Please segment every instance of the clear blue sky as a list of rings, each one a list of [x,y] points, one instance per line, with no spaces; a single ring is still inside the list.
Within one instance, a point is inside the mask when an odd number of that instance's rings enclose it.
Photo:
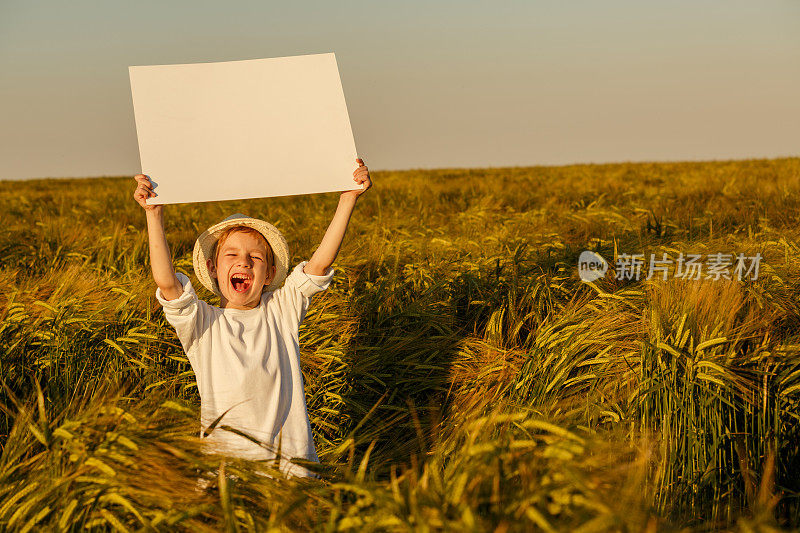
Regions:
[[[72,176],[131,175],[141,172],[128,73],[129,65],[224,61],[330,52],[336,53],[358,151],[372,169],[505,166],[591,162],[732,159],[800,155],[800,1],[546,1],[332,2],[196,1],[74,1],[0,0],[0,179]]]

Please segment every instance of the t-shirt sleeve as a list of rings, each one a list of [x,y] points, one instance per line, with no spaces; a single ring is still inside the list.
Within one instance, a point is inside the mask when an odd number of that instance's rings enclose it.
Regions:
[[[177,272],[176,276],[183,287],[183,293],[178,297],[171,300],[166,300],[160,288],[156,289],[156,299],[161,304],[167,320],[174,328],[187,356],[191,356],[192,349],[198,338],[201,330],[202,312],[201,308],[204,303],[198,297],[188,277],[184,274]]]
[[[330,266],[324,275],[315,275],[307,273],[303,269],[308,261],[302,261],[289,273],[282,287],[274,291],[273,297],[281,306],[283,312],[290,313],[297,320],[298,326],[304,318],[312,297],[328,288],[335,274],[335,270]]]

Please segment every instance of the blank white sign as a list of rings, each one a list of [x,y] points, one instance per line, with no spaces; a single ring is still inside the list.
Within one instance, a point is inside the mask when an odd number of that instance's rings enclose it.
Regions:
[[[224,62],[128,67],[143,175],[151,176],[157,196],[147,200],[149,205],[240,199],[363,189],[353,179],[357,154],[334,53]]]

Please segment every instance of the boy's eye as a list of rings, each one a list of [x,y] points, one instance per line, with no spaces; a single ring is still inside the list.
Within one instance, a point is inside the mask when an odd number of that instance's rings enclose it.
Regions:
[[[262,260],[261,259],[261,257],[257,256],[250,256],[254,259]]]

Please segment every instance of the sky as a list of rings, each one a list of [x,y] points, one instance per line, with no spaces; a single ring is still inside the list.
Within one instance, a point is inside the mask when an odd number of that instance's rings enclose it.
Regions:
[[[0,179],[52,177],[131,176],[141,172],[128,66],[225,61],[335,52],[358,153],[372,170],[469,167],[498,167],[634,161],[713,160],[800,156],[800,3],[794,0],[592,1],[484,1],[326,2],[90,0],[56,1],[0,0]]]

